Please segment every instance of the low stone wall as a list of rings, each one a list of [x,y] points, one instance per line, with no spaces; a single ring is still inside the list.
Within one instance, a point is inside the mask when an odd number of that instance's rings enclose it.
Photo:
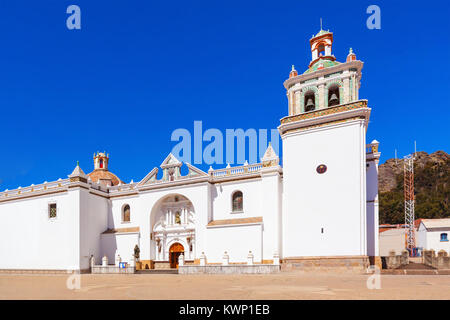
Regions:
[[[196,265],[189,265],[179,266],[179,274],[263,274],[276,273],[280,272],[280,266],[278,265],[261,264],[249,265],[241,264],[243,265],[234,264],[230,265],[208,265],[204,266]]]
[[[104,266],[100,265],[96,265],[91,268],[91,273],[96,274],[131,274],[135,273],[135,267],[132,267],[128,266],[125,268],[121,268],[117,266],[113,265]]]
[[[169,261],[154,261],[153,266],[154,269],[170,269],[171,267]]]
[[[402,266],[408,265],[409,263],[409,255],[408,251],[404,250],[403,250],[401,255],[395,255],[395,252],[396,251],[392,250],[389,252],[389,256],[385,257],[386,261],[386,265],[387,269],[396,269]]]
[[[337,272],[366,273],[370,265],[368,256],[329,256],[327,257],[291,257],[282,259],[281,270],[284,271],[293,271],[316,272]]]
[[[443,250],[441,250],[436,254],[434,250],[424,250],[423,253],[423,262],[424,264],[432,267],[438,269],[450,269],[450,257],[449,257],[447,252]]]

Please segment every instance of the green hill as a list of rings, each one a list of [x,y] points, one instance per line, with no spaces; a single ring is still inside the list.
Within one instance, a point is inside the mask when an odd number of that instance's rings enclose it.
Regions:
[[[415,176],[414,180],[416,197],[415,206],[415,218],[439,218],[450,217],[449,199],[450,197],[450,157],[445,151],[438,151],[431,154],[424,152],[417,152],[414,166]],[[403,183],[403,160],[390,159],[379,166],[379,224],[393,224],[404,223],[404,206]]]

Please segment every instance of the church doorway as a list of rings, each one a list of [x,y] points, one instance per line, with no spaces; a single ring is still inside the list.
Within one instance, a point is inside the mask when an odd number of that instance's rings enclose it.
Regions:
[[[179,243],[175,243],[170,247],[169,252],[169,259],[170,267],[173,268],[178,268],[178,261],[179,257],[183,252],[184,254],[184,246]]]

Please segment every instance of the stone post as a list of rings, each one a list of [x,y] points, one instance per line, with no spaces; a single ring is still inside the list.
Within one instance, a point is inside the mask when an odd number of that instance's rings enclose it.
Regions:
[[[432,266],[433,260],[432,252],[429,250],[423,250],[423,261],[425,265]]]
[[[181,253],[178,259],[178,265],[180,266],[184,266],[184,255],[185,254]]]
[[[117,268],[120,264],[122,260],[119,254],[116,254],[115,261],[115,266],[117,266]]]
[[[104,267],[108,266],[108,259],[106,255],[102,258],[102,266]]]
[[[225,251],[222,259],[222,265],[229,265],[229,254],[228,256],[227,251]]]
[[[129,266],[133,268],[136,266],[136,258],[134,254],[132,254],[130,260]]]
[[[432,248],[430,251],[431,259],[431,266],[435,268],[437,268],[437,260],[435,252]]]
[[[401,265],[408,265],[409,263],[409,252],[407,250],[403,250],[401,256],[400,266]]]
[[[450,257],[446,256],[444,256],[443,259],[443,268],[445,269],[449,269],[450,267]]]
[[[273,258],[273,264],[276,265],[280,265],[280,258],[278,252],[275,252]]]
[[[203,251],[200,257],[200,266],[206,266],[206,257]]]
[[[247,257],[247,264],[249,265],[253,265],[254,263],[254,256],[250,250],[249,253]]]
[[[445,267],[444,258],[447,257],[447,252],[444,250],[440,250],[437,255],[437,268],[440,269],[446,268]]]
[[[90,260],[90,264],[91,270],[92,270],[95,264],[95,259],[93,255],[92,254]]]
[[[387,268],[390,269],[395,269],[397,267],[397,263],[396,259],[395,250],[391,250],[390,252],[389,250],[389,255],[390,256],[386,257]]]

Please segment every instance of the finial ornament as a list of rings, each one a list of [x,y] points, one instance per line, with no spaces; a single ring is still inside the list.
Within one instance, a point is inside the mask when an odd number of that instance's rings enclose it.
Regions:
[[[350,46],[349,53],[350,54],[354,53],[353,52],[353,50]]]
[[[79,167],[79,161],[77,159],[77,167]]]
[[[320,18],[320,30],[322,30],[322,18]]]
[[[294,65],[292,65],[292,69],[290,70],[295,71],[295,69]]]

